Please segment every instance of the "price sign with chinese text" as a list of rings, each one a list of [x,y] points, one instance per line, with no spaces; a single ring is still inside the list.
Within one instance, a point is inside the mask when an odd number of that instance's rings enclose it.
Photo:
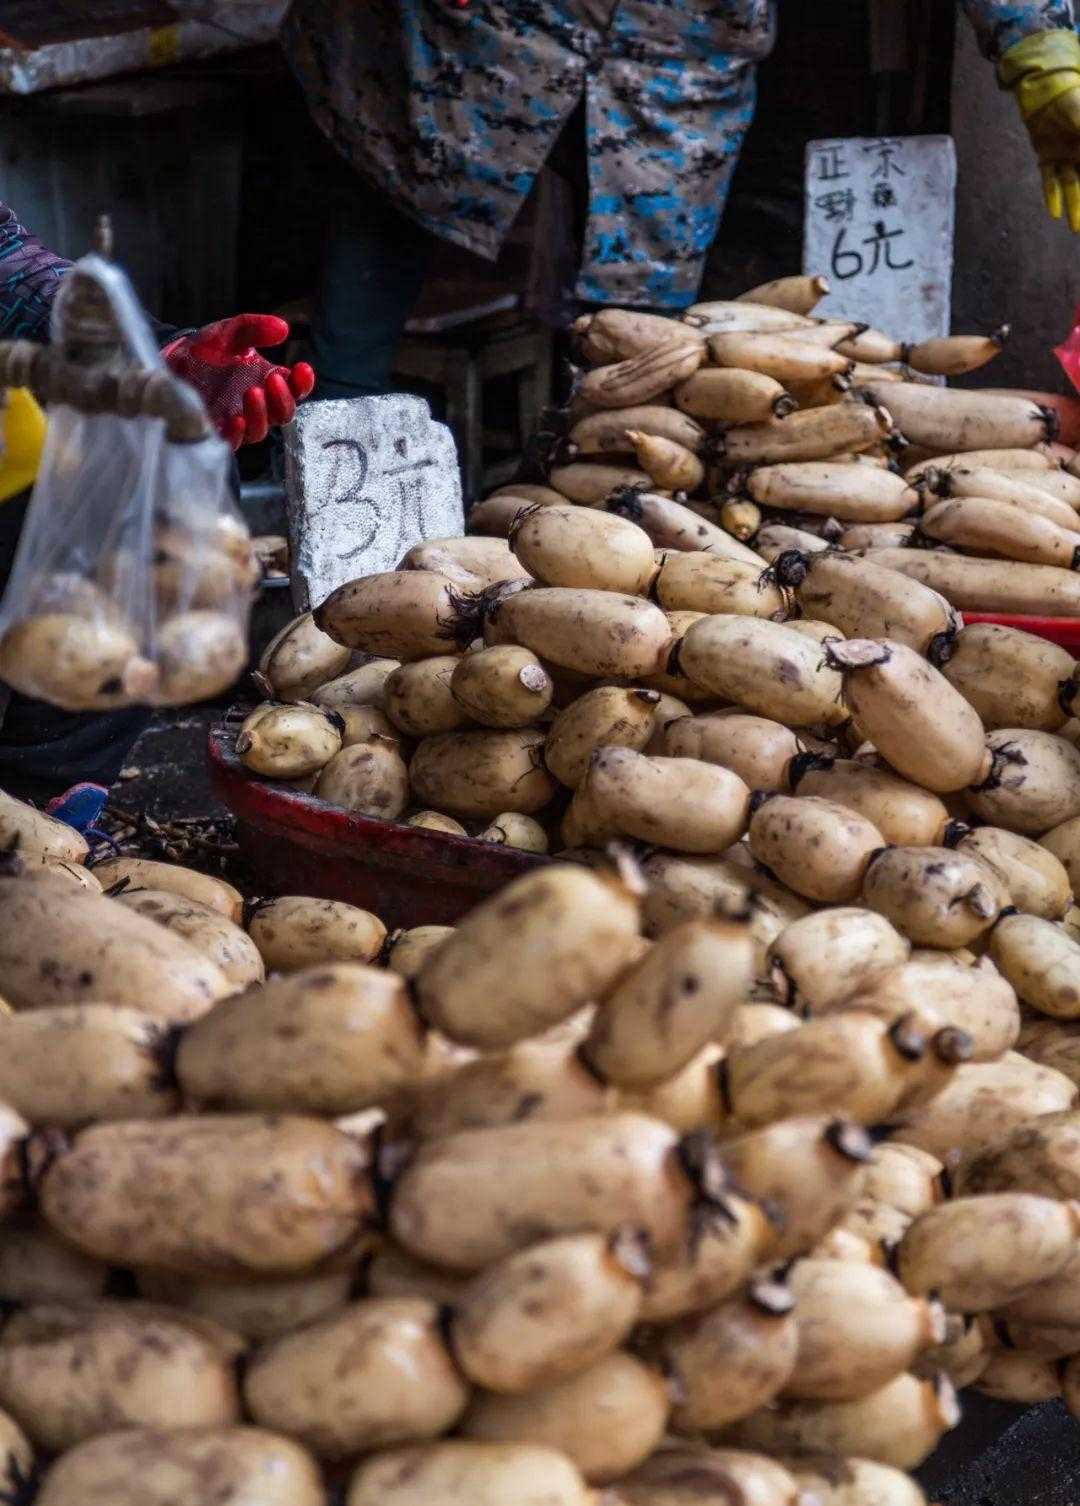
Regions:
[[[806,148],[804,272],[827,276],[831,292],[815,309],[815,315],[863,321],[909,342],[949,333],[956,167],[954,144],[948,135],[903,137],[863,137],[811,141]]]
[[[464,529],[463,502],[455,443],[447,426],[432,420],[427,402],[413,395],[395,394],[386,396],[307,402],[284,431],[286,502],[291,550],[292,589],[298,611],[320,604],[337,586],[363,575],[393,570],[407,549],[428,538],[460,536]]]

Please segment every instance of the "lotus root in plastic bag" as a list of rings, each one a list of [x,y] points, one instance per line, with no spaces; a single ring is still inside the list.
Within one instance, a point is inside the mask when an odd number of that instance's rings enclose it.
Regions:
[[[228,689],[247,663],[247,628],[252,592],[259,574],[247,530],[229,494],[229,448],[215,436],[185,443],[169,441],[161,418],[83,412],[59,402],[50,406],[44,453],[0,615],[0,678],[21,693],[71,711],[105,710],[133,704],[180,705],[212,697]],[[162,369],[158,354],[124,275],[96,257],[80,262],[106,289],[129,355],[139,367]],[[66,279],[54,306],[54,341],[71,283]]]

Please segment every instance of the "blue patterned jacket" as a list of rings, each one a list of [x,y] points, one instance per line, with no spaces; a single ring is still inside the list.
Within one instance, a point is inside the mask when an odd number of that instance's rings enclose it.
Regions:
[[[41,343],[48,342],[52,304],[61,278],[73,263],[49,249],[21,223],[13,209],[0,200],[0,339],[25,339]],[[151,330],[162,347],[182,332],[147,315]]]
[[[61,276],[70,263],[49,250],[23,226],[11,208],[0,202],[0,338],[45,341],[48,337],[50,310]]]
[[[693,301],[753,109],[755,67],[772,47],[777,0],[476,0],[464,11],[443,0],[294,0],[284,43],[318,123],[341,153],[429,231],[492,259],[571,109],[585,96],[590,206],[578,295],[586,301],[677,308]],[[46,339],[52,298],[67,264],[25,229],[11,209],[0,203],[0,338]],[[991,59],[1031,32],[1076,26],[1075,0],[959,0]]]
[[[295,0],[285,30],[285,46],[317,122],[340,153],[428,231],[492,259],[571,109],[585,97],[590,205],[578,294],[585,301],[677,308],[692,302],[724,207],[732,173],[754,109],[756,65],[772,48],[777,0],[473,0],[464,10],[443,0]],[[961,0],[991,58],[1030,32],[1074,25],[1072,0]]]

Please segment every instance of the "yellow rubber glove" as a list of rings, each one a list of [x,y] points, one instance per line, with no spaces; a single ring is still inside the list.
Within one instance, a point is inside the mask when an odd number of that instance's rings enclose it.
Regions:
[[[1059,219],[1065,209],[1071,230],[1080,234],[1080,43],[1074,31],[1054,30],[1031,34],[1004,53],[998,64],[999,83],[1014,94],[1041,168],[1046,206],[1052,218]]]
[[[3,405],[0,409],[0,505],[32,484],[37,476],[46,433],[46,420],[43,412],[29,391],[16,387],[0,394]]]

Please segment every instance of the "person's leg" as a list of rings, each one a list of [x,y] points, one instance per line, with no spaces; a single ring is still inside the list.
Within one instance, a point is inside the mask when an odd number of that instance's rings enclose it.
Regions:
[[[317,374],[316,399],[345,398],[386,393],[394,355],[407,318],[420,293],[431,247],[431,236],[396,209],[388,199],[353,173],[331,200],[321,276],[312,316],[312,362]]]
[[[85,781],[110,786],[127,761],[129,751],[152,717],[151,709],[139,706],[101,713],[71,713],[16,694],[11,697],[0,728],[0,788],[21,797],[43,802],[76,784]]]

